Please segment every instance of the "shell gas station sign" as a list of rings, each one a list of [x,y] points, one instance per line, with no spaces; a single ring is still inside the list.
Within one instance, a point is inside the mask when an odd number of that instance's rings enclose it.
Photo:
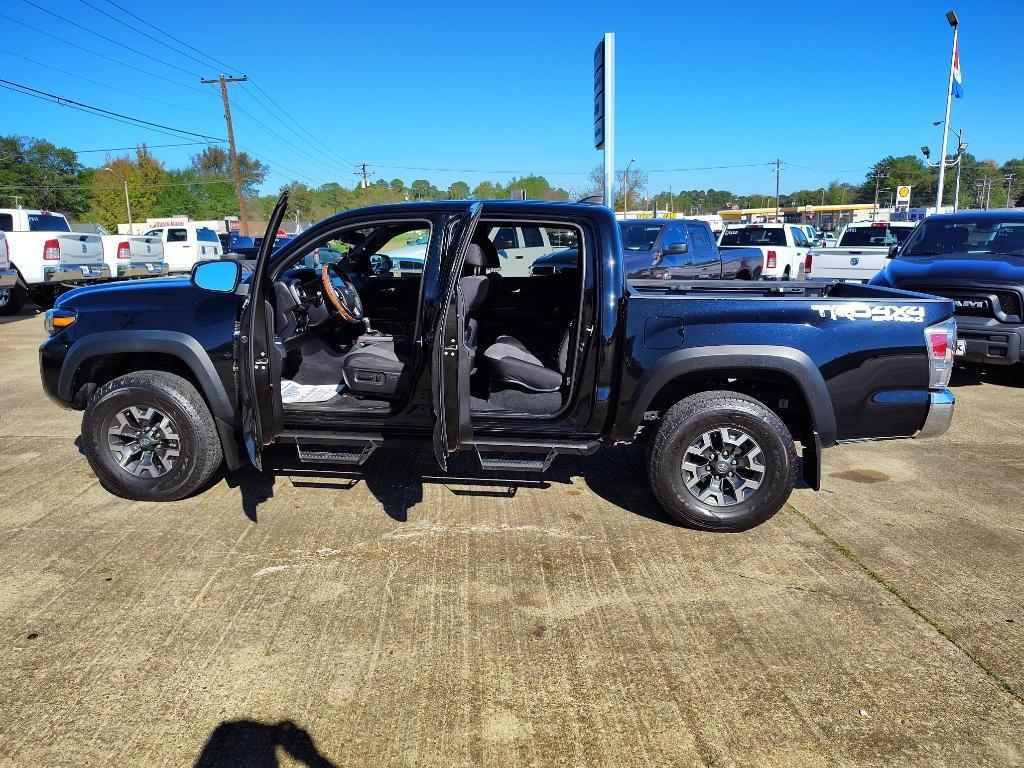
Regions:
[[[902,208],[909,208],[912,186],[908,185],[898,185],[896,191],[896,195],[895,204],[897,209]]]

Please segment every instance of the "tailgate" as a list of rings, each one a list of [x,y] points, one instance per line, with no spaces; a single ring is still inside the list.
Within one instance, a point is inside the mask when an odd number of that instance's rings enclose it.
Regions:
[[[159,262],[163,261],[163,241],[158,237],[131,236],[133,237],[127,238],[130,248],[131,257],[130,262]]]
[[[102,265],[104,261],[102,238],[98,235],[70,233],[63,233],[50,239],[57,239],[59,246],[61,263],[77,265]]]
[[[826,248],[813,250],[811,276],[815,279],[830,279],[866,281],[870,279],[884,267],[888,249],[866,248]]]

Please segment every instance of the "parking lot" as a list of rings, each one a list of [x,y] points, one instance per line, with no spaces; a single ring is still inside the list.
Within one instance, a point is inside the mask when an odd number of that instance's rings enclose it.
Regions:
[[[41,317],[27,311],[0,324],[0,723],[0,765],[407,765],[1008,766],[1024,764],[1024,597],[1020,588],[1024,508],[1018,488],[1024,439],[1024,372],[958,372],[953,383],[959,406],[952,430],[937,440],[869,443],[840,447],[827,453],[822,493],[802,489],[776,518],[748,533],[718,536],[672,525],[646,489],[638,447],[611,448],[586,461],[561,457],[544,480],[488,480],[466,456],[445,477],[428,452],[381,452],[360,473],[240,472],[188,501],[161,505],[123,501],[103,491],[75,445],[81,414],[60,410],[43,396],[35,351],[43,337]]]

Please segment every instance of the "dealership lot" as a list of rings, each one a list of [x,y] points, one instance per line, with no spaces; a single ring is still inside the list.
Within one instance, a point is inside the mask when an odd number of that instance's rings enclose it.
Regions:
[[[1024,599],[1019,588],[1024,512],[1018,488],[1024,436],[1024,375],[1018,371],[966,372],[953,379],[959,405],[953,428],[939,440],[851,445],[827,453],[823,493],[801,490],[774,520],[746,534],[714,536],[671,525],[644,486],[639,448],[610,448],[587,462],[561,458],[543,481],[486,481],[469,457],[443,477],[427,452],[381,452],[361,473],[241,472],[187,501],[161,505],[121,501],[102,490],[75,445],[81,414],[59,410],[42,395],[35,352],[43,336],[41,318],[26,311],[0,325],[0,691],[0,764],[270,765],[275,752],[285,764],[334,765],[1024,765]]]

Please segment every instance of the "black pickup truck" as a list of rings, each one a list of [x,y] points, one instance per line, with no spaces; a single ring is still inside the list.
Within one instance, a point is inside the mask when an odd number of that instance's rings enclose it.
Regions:
[[[273,253],[266,238],[251,274],[232,261],[200,262],[188,279],[147,280],[85,288],[65,294],[45,318],[51,336],[39,349],[44,389],[60,406],[83,409],[83,450],[104,487],[123,498],[159,500],[182,498],[202,488],[223,460],[229,468],[261,463],[261,448],[273,442],[294,444],[302,462],[361,465],[380,446],[431,443],[442,468],[453,450],[474,449],[486,470],[543,472],[558,454],[589,455],[604,445],[641,439],[647,442],[649,483],[664,509],[687,525],[733,531],[758,524],[782,508],[801,470],[808,485],[819,488],[822,449],[838,442],[941,434],[952,419],[953,397],[946,389],[955,334],[952,301],[862,285],[626,279],[619,226],[605,207],[581,204],[449,201],[363,208],[325,219]],[[497,250],[487,234],[506,226],[534,226],[575,236],[578,268],[523,276],[503,276]],[[372,269],[384,245],[423,229],[430,232],[423,272],[399,275]],[[305,257],[328,242],[343,256],[314,269]],[[277,229],[288,200],[283,195],[269,224]]]
[[[914,229],[901,246],[892,246],[886,266],[871,280],[871,284],[901,288],[953,299],[958,329],[955,356],[958,362],[994,365],[1008,365],[1024,362],[1024,210],[994,210],[990,211],[967,211],[928,217]]]

